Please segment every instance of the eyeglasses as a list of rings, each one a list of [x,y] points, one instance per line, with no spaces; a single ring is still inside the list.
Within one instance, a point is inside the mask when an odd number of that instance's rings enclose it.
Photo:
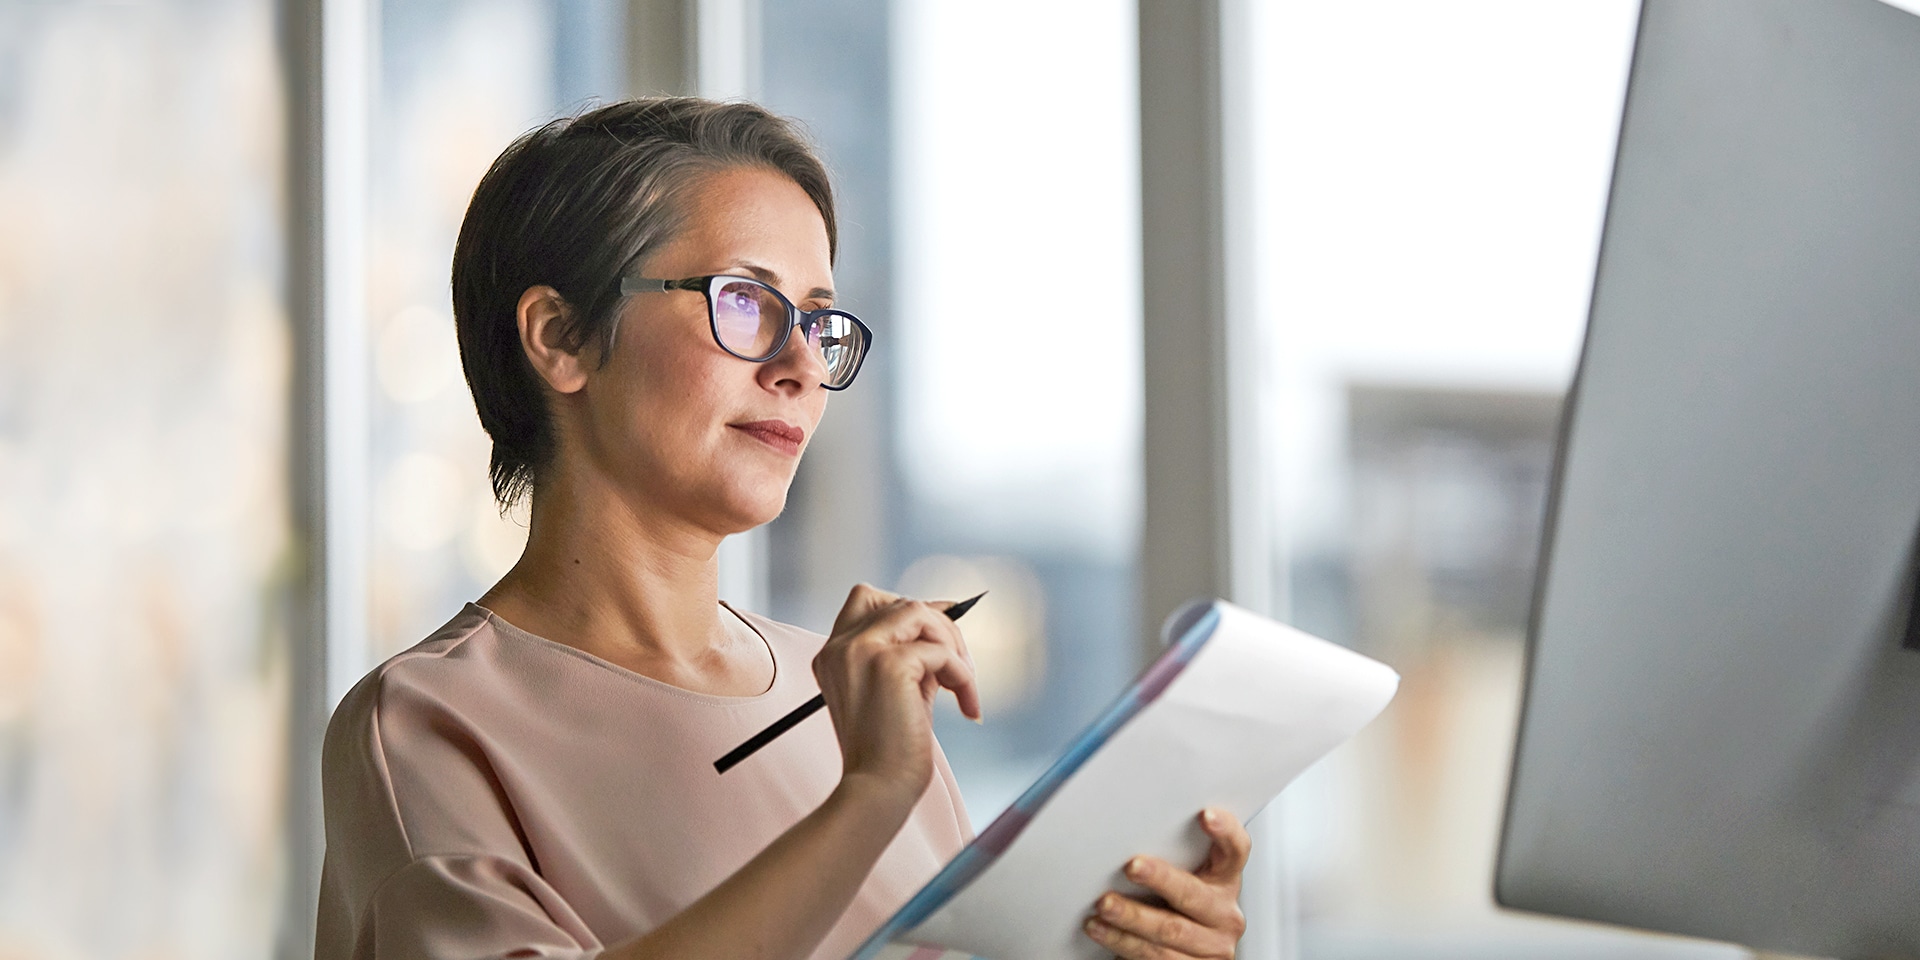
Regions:
[[[754,279],[727,274],[671,280],[629,276],[621,278],[622,295],[676,290],[701,291],[707,298],[711,331],[716,341],[728,354],[755,363],[771,360],[783,350],[794,327],[801,327],[808,345],[822,361],[828,375],[822,386],[830,390],[844,390],[855,379],[872,339],[871,331],[852,314],[836,309],[802,311],[775,288]]]

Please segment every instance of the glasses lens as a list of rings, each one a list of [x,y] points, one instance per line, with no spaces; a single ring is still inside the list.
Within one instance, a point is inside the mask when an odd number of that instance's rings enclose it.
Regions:
[[[817,317],[808,331],[809,345],[820,355],[827,370],[826,385],[838,388],[849,384],[857,372],[866,347],[865,333],[848,314],[828,313]]]
[[[773,290],[756,282],[738,279],[722,280],[711,294],[716,332],[723,346],[734,353],[750,360],[762,360],[771,356],[781,333],[789,322],[788,308]]]

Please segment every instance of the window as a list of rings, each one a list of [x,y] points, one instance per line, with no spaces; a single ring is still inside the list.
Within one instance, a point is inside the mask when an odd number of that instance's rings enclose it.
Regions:
[[[490,163],[516,136],[547,120],[621,94],[624,84],[620,5],[582,0],[414,0],[381,6],[379,73],[374,105],[368,239],[368,340],[372,356],[371,554],[369,666],[417,642],[488,588],[517,560],[526,535],[525,505],[504,518],[493,500],[486,473],[491,442],[480,427],[460,367],[448,294],[453,243],[473,190]]]
[[[282,895],[293,579],[301,561],[290,533],[290,324],[284,298],[286,144],[273,6],[265,0],[164,0],[138,5],[86,3],[0,5],[0,305],[0,954],[44,956],[259,958],[272,952]]]
[[[765,82],[771,107],[799,116],[822,139],[842,193],[844,234],[836,282],[876,331],[876,349],[855,389],[834,399],[771,543],[774,614],[824,631],[853,583],[863,578],[916,597],[955,599],[990,591],[963,625],[980,670],[987,724],[965,723],[944,697],[936,725],[976,824],[996,814],[1131,677],[1136,666],[1134,582],[1139,520],[1140,424],[1137,125],[1133,5],[1121,2],[894,3],[831,11],[805,0],[766,0],[763,35],[785,39],[766,48]],[[836,49],[844,69],[819,71],[811,30]]]

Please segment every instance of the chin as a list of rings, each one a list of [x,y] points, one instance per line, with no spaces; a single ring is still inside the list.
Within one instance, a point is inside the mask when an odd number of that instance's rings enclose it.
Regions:
[[[726,525],[728,534],[744,532],[771,522],[783,512],[787,496],[787,487],[782,483],[777,489],[770,491],[764,489],[736,491],[725,506],[724,511],[729,520]]]

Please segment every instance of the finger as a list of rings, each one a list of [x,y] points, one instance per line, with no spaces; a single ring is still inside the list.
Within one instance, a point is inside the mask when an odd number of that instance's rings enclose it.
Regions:
[[[875,613],[899,600],[898,596],[863,582],[855,585],[850,591],[835,621],[832,633],[837,635],[872,617]]]
[[[887,602],[874,606],[870,621],[862,626],[862,631],[875,634],[873,638],[888,643],[901,643],[922,640],[956,646],[961,640],[958,626],[942,614],[937,603],[896,596]]]
[[[957,673],[947,661],[941,661],[934,672],[938,684],[953,690],[963,715],[976,720],[981,717],[973,664],[964,647],[964,640],[955,624],[944,616],[933,604],[900,598],[879,611],[872,622],[864,630],[869,656],[880,655],[886,648],[907,644],[921,645],[946,651],[953,663],[965,668]]]
[[[898,626],[882,623],[887,615],[912,602],[866,583],[859,583],[852,588],[832,628],[832,634],[814,658],[811,669],[824,691],[836,682],[831,678],[838,672],[831,664],[842,663],[856,670],[871,657],[874,648],[888,646],[897,641],[890,633],[898,631]]]
[[[1131,932],[1114,926],[1097,917],[1087,917],[1082,926],[1087,936],[1122,960],[1195,960],[1195,956],[1154,942]]]
[[[1179,913],[1109,891],[1096,902],[1096,917],[1118,931],[1181,954],[1199,957],[1222,957],[1231,955],[1238,939],[1237,933],[1212,928]]]
[[[919,664],[919,676],[924,683],[929,679],[938,687],[945,687],[953,691],[964,715],[976,719],[979,715],[978,693],[972,666],[958,657],[957,652],[945,645],[930,643],[913,643],[894,646],[883,652],[882,656],[911,659]],[[923,689],[923,694],[931,696],[933,689]]]
[[[829,645],[845,646],[855,658],[870,658],[886,648],[923,639],[942,642],[938,630],[941,617],[926,604],[909,598],[880,594],[890,599],[881,600],[876,596],[850,597],[848,607],[843,610],[842,622],[836,624],[836,636],[829,639]]]
[[[959,628],[941,614],[937,619],[941,628],[942,647],[948,655],[936,675],[942,685],[953,691],[959,708],[963,715],[977,722],[982,718],[976,668]]]
[[[1234,876],[1232,883],[1210,881],[1155,857],[1137,856],[1128,862],[1123,872],[1127,878],[1156,894],[1174,910],[1207,927],[1232,932],[1236,938],[1244,927],[1244,918],[1237,903],[1238,875]]]
[[[1199,818],[1203,829],[1213,841],[1208,858],[1196,873],[1203,878],[1214,880],[1234,879],[1236,886],[1250,856],[1251,842],[1249,833],[1232,812],[1221,808],[1208,808],[1202,811]]]

